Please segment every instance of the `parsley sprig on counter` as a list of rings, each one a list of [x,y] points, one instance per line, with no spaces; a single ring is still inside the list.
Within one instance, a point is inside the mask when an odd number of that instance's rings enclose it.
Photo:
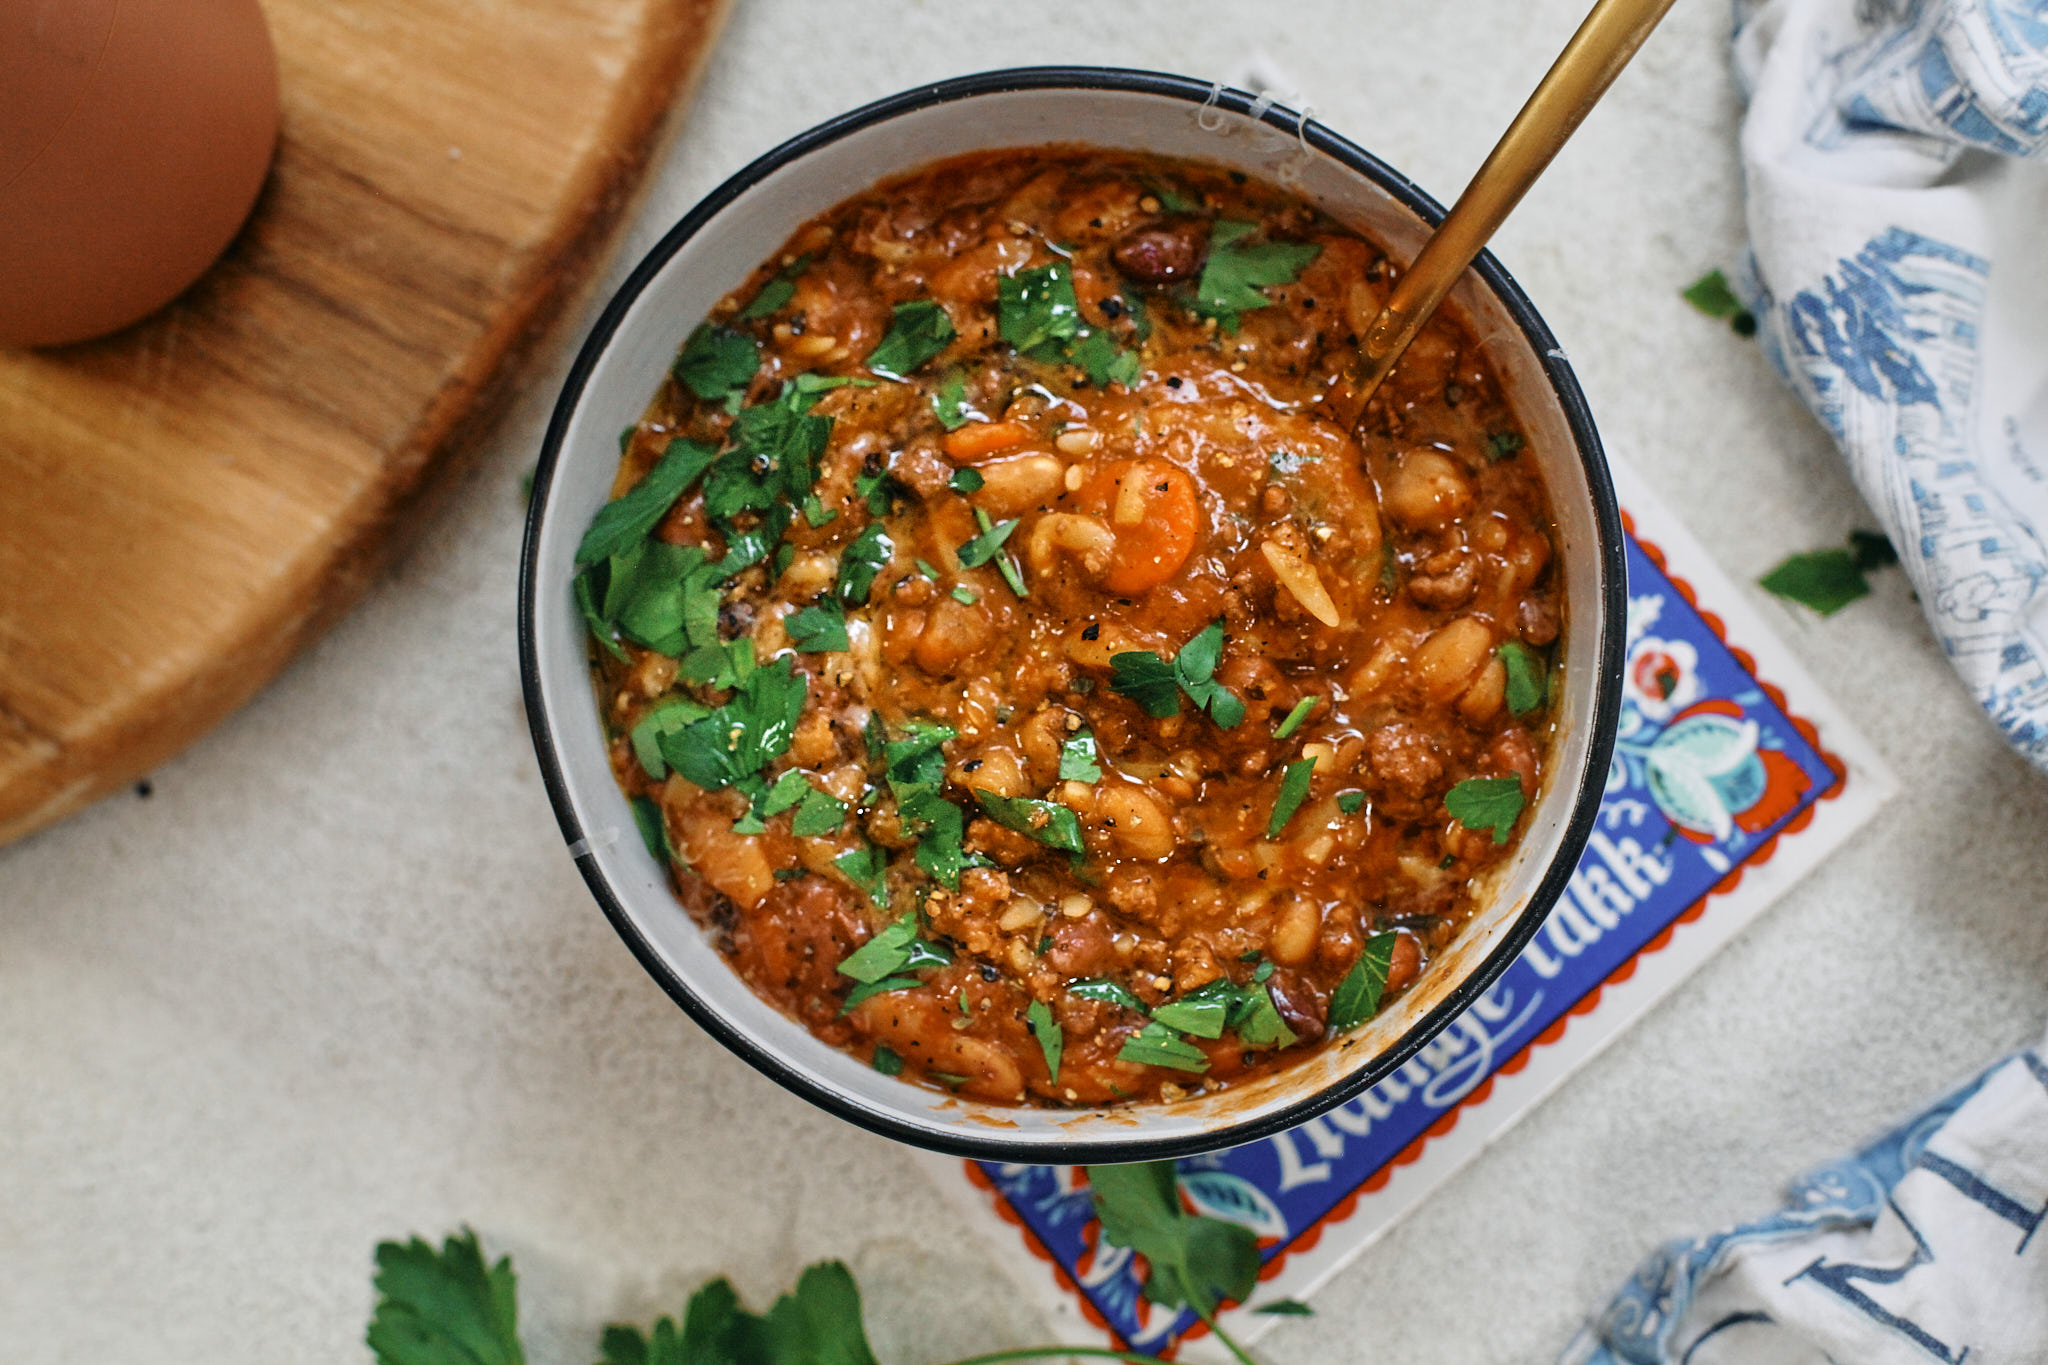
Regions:
[[[1111,656],[1111,688],[1138,703],[1150,715],[1162,720],[1177,715],[1183,693],[1219,725],[1230,729],[1243,721],[1246,709],[1241,699],[1213,678],[1221,659],[1224,637],[1223,623],[1217,620],[1180,648],[1171,664],[1152,651],[1121,651]]]
[[[661,1315],[648,1327],[611,1323],[599,1334],[600,1365],[881,1365],[865,1333],[863,1302],[857,1283],[843,1262],[815,1262],[762,1314],[746,1309],[728,1279],[709,1280],[690,1297],[680,1316]],[[438,1250],[420,1238],[377,1246],[376,1301],[365,1339],[379,1365],[527,1365],[519,1330],[517,1277],[509,1256],[487,1264],[475,1233],[465,1229]],[[1247,1302],[1257,1290],[1260,1259],[1256,1232],[1232,1221],[1185,1211],[1173,1162],[1087,1167],[1088,1185],[1104,1242],[1129,1248],[1145,1259],[1145,1297],[1171,1311],[1192,1309],[1242,1365],[1256,1363],[1215,1320],[1224,1304]],[[1021,1360],[1112,1360],[1134,1365],[1164,1365],[1156,1356],[1112,1348],[1049,1344],[980,1353],[952,1365],[1000,1365]],[[1283,1298],[1252,1310],[1302,1316],[1312,1310]]]

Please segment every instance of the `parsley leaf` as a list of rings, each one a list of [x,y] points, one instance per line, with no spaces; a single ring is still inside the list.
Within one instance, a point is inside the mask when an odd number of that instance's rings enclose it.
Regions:
[[[1302,758],[1286,765],[1282,782],[1269,818],[1266,833],[1268,840],[1278,839],[1281,831],[1299,808],[1309,789],[1315,764],[1314,758]]]
[[[716,452],[712,448],[693,441],[678,439],[670,441],[663,455],[641,480],[623,495],[601,507],[579,545],[574,564],[580,569],[614,556],[649,534],[689,485],[707,468]]]
[[[1445,809],[1458,821],[1473,830],[1491,829],[1495,845],[1505,844],[1525,804],[1520,778],[1510,777],[1465,779],[1453,786],[1444,798]]]
[[[1114,691],[1131,699],[1154,718],[1165,719],[1177,715],[1180,705],[1179,686],[1172,666],[1152,651],[1120,651],[1111,657],[1111,686]]]
[[[1169,1307],[1187,1306],[1207,1320],[1224,1300],[1243,1302],[1256,1287],[1260,1263],[1257,1236],[1251,1229],[1221,1219],[1187,1214],[1181,1204],[1174,1162],[1162,1162],[1088,1167],[1087,1173],[1103,1240],[1143,1255],[1151,1269],[1146,1284],[1146,1298]]]
[[[577,606],[592,637],[598,644],[622,663],[628,662],[628,655],[618,640],[616,630],[601,612],[593,590],[593,572],[587,571],[575,576],[573,592]]]
[[[836,833],[843,825],[848,807],[846,803],[829,793],[808,785],[792,820],[791,833],[797,837],[817,837]]]
[[[753,777],[788,749],[807,694],[807,678],[794,670],[793,660],[786,655],[768,666],[751,668],[735,680],[733,697],[702,719],[657,737],[658,748],[670,767],[700,787],[715,791]],[[734,647],[751,653],[751,645],[743,640]]]
[[[878,1044],[874,1051],[872,1061],[873,1068],[881,1074],[893,1077],[901,1074],[903,1067],[903,1059],[885,1044]]]
[[[1292,1316],[1305,1317],[1314,1315],[1314,1309],[1309,1305],[1296,1299],[1280,1299],[1262,1305],[1253,1310],[1257,1314],[1272,1316]]]
[[[460,1236],[447,1238],[440,1253],[417,1236],[407,1243],[383,1242],[376,1247],[378,1301],[365,1340],[382,1365],[524,1365],[525,1355],[517,1333],[516,1278],[508,1257],[487,1268],[474,1232],[465,1228]]]
[[[956,430],[970,420],[965,410],[965,383],[963,370],[955,368],[948,371],[930,398],[930,405],[935,416],[947,432]]]
[[[631,810],[635,823],[650,854],[659,862],[666,864],[680,861],[670,847],[664,819],[659,805],[649,797],[640,796],[632,799]]]
[[[739,316],[744,320],[757,320],[768,317],[779,311],[789,303],[795,292],[794,280],[785,277],[776,277],[765,284]]]
[[[1366,800],[1366,792],[1353,790],[1339,794],[1336,798],[1337,805],[1344,814],[1356,814],[1363,806]]]
[[[908,960],[910,943],[917,937],[918,925],[915,912],[907,912],[899,918],[877,932],[845,958],[838,966],[839,973],[864,984],[871,984],[899,972]]]
[[[1327,1032],[1331,1035],[1347,1031],[1373,1016],[1378,1010],[1390,967],[1397,934],[1386,931],[1370,937],[1356,961],[1332,994],[1326,1024]]]
[[[893,310],[891,328],[866,359],[866,366],[872,372],[890,379],[902,380],[944,350],[958,336],[943,307],[932,299],[917,299],[896,305]]]
[[[862,846],[838,855],[832,863],[855,887],[863,892],[876,906],[886,909],[889,903],[887,887],[887,853],[871,842],[864,840]]]
[[[972,494],[985,486],[985,478],[980,471],[971,467],[964,467],[955,471],[948,481],[947,487],[952,491],[964,495]]]
[[[1084,728],[1073,733],[1063,742],[1060,752],[1058,775],[1060,780],[1093,783],[1100,782],[1101,772],[1097,743],[1091,731]]]
[[[603,606],[604,615],[618,626],[624,635],[664,655],[681,656],[687,648],[718,643],[719,584],[724,576],[724,564],[708,562],[701,546],[676,546],[649,537],[609,560],[609,581]]]
[[[740,332],[706,323],[693,330],[674,364],[674,375],[701,399],[711,402],[725,401],[730,394],[744,392],[760,365],[759,348],[751,338]]]
[[[880,521],[869,523],[842,551],[838,571],[837,593],[841,601],[849,605],[861,605],[867,601],[877,575],[889,564],[895,545]]]
[[[1067,983],[1066,989],[1069,993],[1083,999],[1116,1005],[1144,1015],[1147,1011],[1141,1000],[1123,984],[1110,978],[1094,978]]]
[[[977,519],[982,528],[981,532],[959,547],[957,556],[962,566],[968,568],[979,567],[994,558],[1020,523],[1016,518],[993,524],[985,511],[976,507]]]
[[[1199,709],[1205,709],[1216,723],[1228,729],[1242,722],[1246,714],[1242,700],[1212,678],[1220,661],[1224,639],[1223,623],[1218,620],[1199,633],[1180,650],[1171,666],[1150,651],[1121,651],[1111,657],[1111,688],[1135,701],[1154,718],[1165,719],[1178,713],[1179,693],[1184,692]]]
[[[1220,978],[1174,1000],[1159,1005],[1151,1012],[1154,1020],[1182,1033],[1213,1040],[1222,1037],[1232,1005],[1236,1002],[1238,987],[1226,978]]]
[[[1320,700],[1320,696],[1312,695],[1303,698],[1294,706],[1273,733],[1275,739],[1285,739],[1291,737],[1311,713]]]
[[[1125,1040],[1117,1055],[1119,1060],[1164,1067],[1194,1073],[1206,1072],[1210,1064],[1203,1051],[1163,1024],[1152,1022]]]
[[[1044,1001],[1033,999],[1027,1010],[1027,1019],[1030,1030],[1039,1044],[1048,1068],[1051,1081],[1057,1083],[1064,1044],[1064,1036],[1048,1005]]]
[[[795,649],[804,652],[843,652],[850,648],[844,607],[835,600],[827,598],[784,617],[783,625]]]
[[[657,781],[666,778],[667,766],[660,752],[659,741],[662,736],[683,729],[688,725],[709,715],[709,708],[688,699],[677,699],[658,706],[648,712],[629,732],[629,740],[636,757],[649,777]]]
[[[1089,327],[1082,329],[1078,336],[1066,347],[1066,357],[1085,372],[1090,382],[1099,389],[1113,382],[1134,388],[1142,375],[1142,362],[1136,353],[1123,349],[1103,330]]]
[[[1237,314],[1269,305],[1271,301],[1261,290],[1265,287],[1291,283],[1320,253],[1321,247],[1316,244],[1271,242],[1247,245],[1243,240],[1257,231],[1257,223],[1218,219],[1212,230],[1208,254],[1196,291],[1197,311],[1234,325]]]
[[[1757,329],[1757,319],[1740,301],[1721,270],[1715,268],[1682,291],[1682,298],[1708,317],[1727,320],[1738,336],[1753,336]]]
[[[975,789],[974,794],[983,811],[998,823],[1050,847],[1065,851],[1078,860],[1084,853],[1078,816],[1065,806],[1039,799],[1003,797],[983,789]]]
[[[1023,270],[1014,275],[997,278],[999,335],[1019,353],[1041,359],[1052,359],[1058,354],[1052,343],[1074,338],[1080,328],[1080,314],[1069,267],[1065,261],[1055,261],[1049,265]]]
[[[919,978],[905,976],[891,976],[875,982],[859,984],[847,996],[838,1013],[838,1017],[844,1017],[864,1001],[877,995],[918,988],[924,984]]]
[[[1506,677],[1505,698],[1510,711],[1519,718],[1538,709],[1544,702],[1547,689],[1547,670],[1541,657],[1527,645],[1519,641],[1510,640],[1502,644],[1496,652],[1504,667]]]
[[[1769,592],[1808,607],[1823,616],[1830,615],[1870,592],[1869,583],[1850,550],[1828,549],[1789,557],[1757,581]]]

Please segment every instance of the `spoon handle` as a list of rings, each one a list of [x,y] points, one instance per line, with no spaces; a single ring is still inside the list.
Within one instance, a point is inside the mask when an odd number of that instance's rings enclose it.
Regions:
[[[1675,0],[1599,0],[1408,269],[1400,275],[1386,303],[1362,340],[1363,381],[1351,400],[1359,413],[1477,254],[1548,165],[1672,5]]]

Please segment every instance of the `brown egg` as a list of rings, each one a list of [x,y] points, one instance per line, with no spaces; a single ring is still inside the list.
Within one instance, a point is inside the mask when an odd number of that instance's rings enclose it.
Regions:
[[[53,345],[107,334],[154,311],[190,285],[224,249],[248,214],[265,175],[278,127],[277,72],[269,34],[256,0],[5,0],[0,5],[0,218],[0,346]]]

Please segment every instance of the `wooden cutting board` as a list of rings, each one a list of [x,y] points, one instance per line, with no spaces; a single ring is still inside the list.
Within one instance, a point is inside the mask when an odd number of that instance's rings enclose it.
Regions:
[[[251,220],[220,265],[161,315],[104,341],[45,353],[0,352],[0,843],[37,829],[151,770],[246,700],[360,595],[435,488],[488,427],[521,357],[579,294],[704,61],[729,0],[264,0],[279,58],[283,113],[277,159]]]

